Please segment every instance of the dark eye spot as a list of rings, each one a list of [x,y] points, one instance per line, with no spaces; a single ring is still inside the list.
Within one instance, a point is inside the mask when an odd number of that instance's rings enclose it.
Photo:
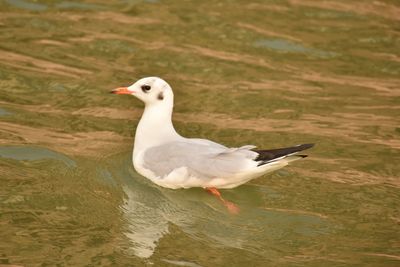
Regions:
[[[151,86],[149,85],[142,85],[141,87],[142,91],[146,93],[151,90]]]

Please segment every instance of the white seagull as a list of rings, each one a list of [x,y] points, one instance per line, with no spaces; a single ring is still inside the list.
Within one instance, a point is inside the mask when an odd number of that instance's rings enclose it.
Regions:
[[[145,77],[128,87],[120,87],[111,91],[115,94],[128,94],[136,97],[145,103],[145,108],[136,130],[133,153],[133,165],[137,172],[160,186],[172,189],[198,187],[202,187],[220,199],[230,212],[235,213],[239,211],[238,207],[229,201],[224,200],[217,189],[228,189],[236,187],[265,174],[281,168],[298,159],[306,157],[306,155],[297,155],[300,151],[311,148],[314,144],[303,144],[285,148],[265,150],[258,150],[252,145],[247,145],[236,148],[230,148],[215,142],[206,139],[186,138],[177,133],[172,122],[172,116],[174,101],[174,95],[172,89],[168,83],[159,77]]]

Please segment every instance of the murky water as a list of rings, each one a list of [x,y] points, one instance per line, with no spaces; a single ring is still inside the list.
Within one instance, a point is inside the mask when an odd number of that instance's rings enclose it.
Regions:
[[[394,0],[336,1],[289,0],[285,1],[137,1],[47,1],[5,0],[0,5],[0,265],[39,266],[345,266],[400,266],[400,3]],[[136,173],[131,164],[134,131],[142,110],[142,104],[132,97],[110,95],[107,91],[118,86],[127,85],[144,76],[161,76],[173,86],[176,97],[174,120],[177,128],[184,136],[208,138],[232,146],[254,144],[261,148],[271,148],[314,141],[318,145],[309,152],[309,158],[232,190],[223,190],[224,197],[242,207],[239,216],[229,215],[219,202],[201,189],[169,190],[158,187]]]

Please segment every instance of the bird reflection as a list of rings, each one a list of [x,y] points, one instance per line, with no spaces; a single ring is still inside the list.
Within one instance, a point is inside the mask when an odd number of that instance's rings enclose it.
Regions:
[[[224,247],[248,250],[263,256],[267,256],[276,253],[275,241],[280,240],[288,234],[305,238],[329,232],[329,227],[325,219],[311,215],[269,210],[258,208],[256,201],[260,202],[263,193],[255,186],[246,186],[236,189],[238,193],[232,196],[239,200],[242,210],[239,215],[229,214],[219,202],[211,196],[200,189],[174,190],[158,187],[136,173],[128,162],[118,160],[122,165],[113,173],[118,175],[121,180],[124,195],[123,202],[120,207],[123,212],[124,224],[124,235],[130,242],[129,251],[140,258],[150,258],[157,248],[159,240],[164,236],[170,234],[169,229],[170,224],[175,225],[191,238],[212,243]],[[250,203],[244,200],[251,199]]]

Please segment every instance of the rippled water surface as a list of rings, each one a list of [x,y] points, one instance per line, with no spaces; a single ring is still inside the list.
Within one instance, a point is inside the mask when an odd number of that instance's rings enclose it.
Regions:
[[[0,5],[0,265],[27,266],[389,266],[400,266],[400,3],[394,0],[347,0],[227,1],[124,0],[52,1],[4,0]],[[136,173],[131,164],[134,131],[144,105],[132,97],[107,94],[110,89],[129,84],[143,76],[161,76],[173,86],[176,100],[174,119],[177,130],[185,136],[208,138],[232,146],[254,144],[263,149],[310,142],[318,144],[309,153],[310,157],[233,190],[222,190],[223,196],[241,207],[241,214],[234,216],[228,214],[221,203],[201,189],[171,190],[158,187]]]

